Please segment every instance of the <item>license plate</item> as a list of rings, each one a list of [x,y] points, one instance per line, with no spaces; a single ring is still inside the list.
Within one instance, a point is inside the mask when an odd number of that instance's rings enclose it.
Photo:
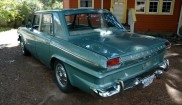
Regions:
[[[144,88],[148,86],[153,82],[154,76],[155,75],[152,75],[148,77],[143,79],[142,81],[143,87]]]

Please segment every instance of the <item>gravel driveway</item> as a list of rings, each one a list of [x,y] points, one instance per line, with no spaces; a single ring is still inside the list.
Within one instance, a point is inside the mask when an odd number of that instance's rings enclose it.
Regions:
[[[154,80],[153,84],[143,90],[135,88],[125,91],[124,95],[118,94],[108,98],[102,99],[96,98],[90,95],[79,90],[76,90],[75,92],[67,94],[62,93],[58,88],[55,83],[54,73],[48,68],[44,65],[39,62],[38,60],[31,56],[27,57],[23,56],[20,51],[19,42],[17,41],[17,37],[16,30],[12,30],[4,32],[0,32],[0,105],[160,105],[182,105],[182,49],[182,45],[174,45],[170,50],[166,56],[170,61],[171,66],[169,71],[164,74],[160,80]]]

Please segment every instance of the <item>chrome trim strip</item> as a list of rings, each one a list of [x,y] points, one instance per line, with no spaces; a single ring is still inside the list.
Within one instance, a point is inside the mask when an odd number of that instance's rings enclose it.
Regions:
[[[86,62],[95,66],[100,66],[95,63],[83,57],[73,53],[63,48],[61,48],[57,45],[54,43],[51,44],[51,45],[69,54],[81,60]]]

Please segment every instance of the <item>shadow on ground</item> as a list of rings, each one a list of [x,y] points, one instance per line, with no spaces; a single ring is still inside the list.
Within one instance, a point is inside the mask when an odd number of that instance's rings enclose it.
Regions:
[[[153,84],[143,90],[140,90],[136,88],[125,91],[124,96],[118,94],[108,98],[102,99],[97,98],[90,95],[82,91],[78,90],[72,93],[66,94],[62,93],[58,88],[55,83],[54,74],[51,70],[39,62],[38,60],[31,56],[26,57],[21,54],[19,46],[9,47],[7,43],[7,45],[0,45],[1,48],[0,51],[0,105],[117,105],[121,104],[128,105],[134,105],[138,104],[143,105],[173,105],[182,104],[182,62],[182,45],[174,45],[170,50],[166,56],[170,61],[171,65],[169,71],[165,73],[163,77],[159,80],[154,80]]]

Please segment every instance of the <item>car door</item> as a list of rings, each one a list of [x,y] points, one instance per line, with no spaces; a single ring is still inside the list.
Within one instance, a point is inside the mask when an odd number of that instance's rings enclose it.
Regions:
[[[23,40],[25,41],[26,47],[31,53],[32,54],[36,56],[36,52],[35,45],[36,41],[35,37],[37,33],[39,33],[38,29],[39,31],[40,18],[40,14],[35,14],[33,18],[32,26],[27,28],[25,31],[26,35],[23,35]]]
[[[36,50],[37,56],[43,63],[48,64],[49,64],[50,50],[50,42],[53,36],[53,17],[51,13],[43,13],[41,16],[40,28],[39,31],[40,31],[39,34],[38,34],[34,37],[36,37]]]

